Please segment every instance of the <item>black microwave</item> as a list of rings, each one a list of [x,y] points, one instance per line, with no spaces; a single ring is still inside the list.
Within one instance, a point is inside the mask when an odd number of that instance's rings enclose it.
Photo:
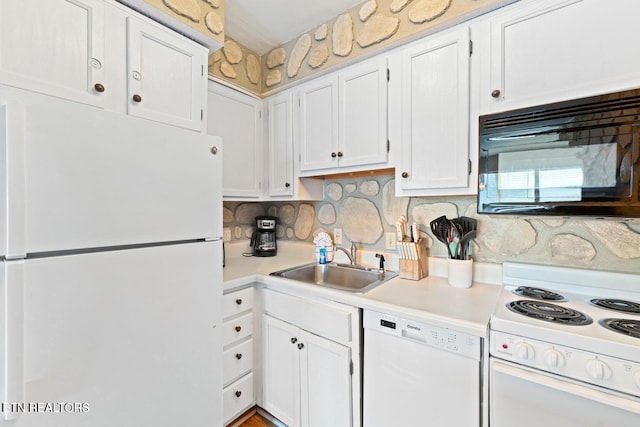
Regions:
[[[479,120],[479,152],[478,213],[485,214],[615,217],[638,218],[640,214],[640,89],[637,89],[481,116]]]

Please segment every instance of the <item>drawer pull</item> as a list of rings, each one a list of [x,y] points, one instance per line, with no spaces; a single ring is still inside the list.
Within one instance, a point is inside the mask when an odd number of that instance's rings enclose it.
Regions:
[[[236,353],[238,354],[235,354],[236,359],[239,360],[242,358],[242,354],[240,353]]]
[[[303,343],[299,343],[297,346],[299,350],[303,349],[304,348],[304,344]]]
[[[241,305],[243,301],[241,300],[243,299],[238,298],[240,299],[236,299],[235,301],[237,305]]]
[[[236,332],[240,332],[242,329],[242,327],[240,326],[235,326],[235,328],[234,328]]]
[[[497,89],[491,92],[491,96],[494,98],[496,98],[500,97],[501,93],[501,91]]]
[[[235,396],[239,398],[241,396],[242,392],[240,391],[236,391],[235,394]]]
[[[142,101],[142,97],[140,95],[136,94],[134,94],[132,98],[133,101],[137,103],[140,103]]]
[[[297,342],[297,338],[296,337],[292,337],[291,339],[291,343],[294,344]]]
[[[104,85],[100,83],[96,83],[94,86],[95,91],[99,93],[103,93],[105,91],[105,87]]]

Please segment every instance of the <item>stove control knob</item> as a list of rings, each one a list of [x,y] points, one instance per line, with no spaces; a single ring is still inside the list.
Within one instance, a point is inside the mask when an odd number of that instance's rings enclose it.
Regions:
[[[546,350],[543,354],[543,358],[547,366],[551,368],[562,368],[565,364],[565,359],[561,352],[555,349],[551,348]]]
[[[516,357],[522,360],[532,360],[535,356],[535,352],[534,348],[530,344],[523,342],[518,342],[515,346],[515,353]]]
[[[599,380],[608,380],[611,376],[612,372],[608,365],[602,361],[598,359],[591,359],[587,361],[586,368],[588,374],[592,379]]]

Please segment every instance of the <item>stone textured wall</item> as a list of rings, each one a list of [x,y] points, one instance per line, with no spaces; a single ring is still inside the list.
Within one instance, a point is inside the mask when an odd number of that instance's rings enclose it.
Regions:
[[[496,262],[513,261],[579,267],[591,269],[640,273],[640,219],[627,222],[608,220],[593,220],[490,216],[476,214],[476,200],[475,196],[455,197],[395,197],[394,178],[390,176],[329,180],[325,181],[325,199],[320,202],[268,202],[260,203],[224,202],[224,226],[231,230],[232,240],[248,240],[254,229],[254,217],[260,215],[273,215],[279,218],[276,232],[278,239],[312,242],[314,235],[323,230],[333,235],[333,228],[343,228],[343,246],[348,247],[351,241],[359,242],[363,247],[375,250],[384,250],[384,232],[395,232],[395,222],[400,215],[405,215],[410,222],[417,222],[422,236],[428,239],[430,256],[446,258],[446,247],[429,232],[429,221],[443,214],[450,218],[463,215],[478,218],[478,235],[473,248],[473,258],[479,261]]]
[[[159,9],[209,37],[221,43],[224,43],[224,0],[145,0],[145,2]]]
[[[257,84],[247,74],[250,67],[236,66],[228,67],[221,62],[210,60],[210,73],[257,94],[269,95],[301,79],[344,63],[366,54],[372,54],[386,46],[399,44],[404,40],[409,40],[459,22],[479,13],[488,11],[501,5],[515,0],[367,0],[333,19],[314,28],[261,57],[251,51],[253,56],[259,60],[261,66]]]
[[[262,89],[262,80],[261,57],[254,52],[230,38],[226,38],[223,48],[209,55],[208,64],[208,70],[209,74],[214,75],[226,81],[232,82],[233,86],[238,86],[256,95],[261,95]]]

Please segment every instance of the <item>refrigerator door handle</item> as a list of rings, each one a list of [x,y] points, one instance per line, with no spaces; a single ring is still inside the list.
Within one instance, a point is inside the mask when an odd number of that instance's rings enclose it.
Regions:
[[[23,260],[0,263],[2,285],[0,292],[1,305],[4,315],[0,332],[2,350],[0,356],[2,362],[0,371],[2,392],[0,397],[4,403],[24,403],[24,397],[24,264]],[[6,409],[3,413],[4,419],[9,420],[16,418],[20,414]]]
[[[26,231],[25,154],[25,106],[18,101],[9,101],[0,107],[0,159],[4,160],[3,168],[6,172],[0,175],[0,215],[3,231],[0,235],[0,257],[4,254],[7,259],[17,259],[26,257]]]

